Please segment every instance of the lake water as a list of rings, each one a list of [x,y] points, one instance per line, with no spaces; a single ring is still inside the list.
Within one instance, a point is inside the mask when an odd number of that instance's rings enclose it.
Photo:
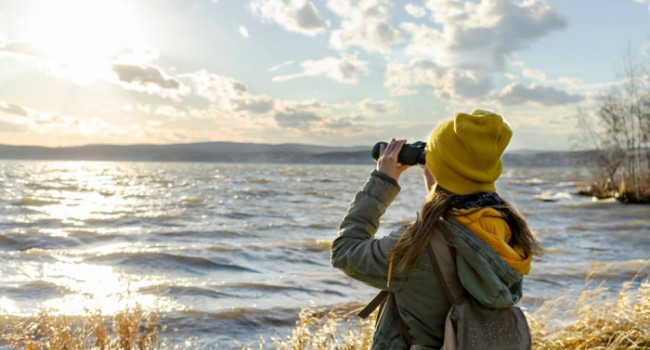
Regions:
[[[342,217],[371,170],[371,166],[331,165],[98,162],[0,161],[0,317],[32,315],[44,310],[74,315],[100,307],[106,316],[133,302],[161,311],[160,323],[177,330],[176,339],[190,339],[188,348],[239,348],[235,341],[256,348],[259,335],[287,337],[302,307],[323,307],[368,300],[377,292],[350,279],[329,265],[329,248]],[[587,274],[612,286],[649,272],[650,252],[650,206],[635,206],[572,195],[585,175],[573,169],[506,168],[496,185],[502,196],[518,206],[549,253],[534,261],[531,274],[525,279],[523,305],[532,310],[544,300],[563,292],[576,293],[582,288]],[[414,219],[425,197],[420,168],[413,168],[401,176],[402,191],[382,219],[379,237]]]

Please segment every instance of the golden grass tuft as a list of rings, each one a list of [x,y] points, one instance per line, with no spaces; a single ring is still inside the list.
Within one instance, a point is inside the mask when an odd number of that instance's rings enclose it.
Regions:
[[[546,301],[533,314],[527,314],[533,340],[533,349],[547,350],[598,349],[612,350],[617,349],[650,349],[650,279],[646,278],[643,282],[633,281],[625,282],[614,296],[604,286],[586,287],[578,299],[570,305],[572,299],[565,295]],[[328,312],[322,310],[316,311],[305,309],[299,313],[299,318],[291,335],[286,339],[273,339],[278,349],[314,349],[366,349],[371,342],[376,318],[376,311],[366,320],[360,320],[348,311],[343,312],[335,308]]]
[[[366,319],[361,319],[353,313],[358,305],[346,305],[333,308],[328,311],[324,309],[315,310],[303,309],[299,314],[299,318],[290,336],[285,339],[277,338],[271,338],[277,350],[313,349],[351,350],[356,349],[367,349],[371,343],[375,327],[376,312]]]
[[[650,278],[642,281],[628,281],[623,283],[615,296],[611,296],[607,288],[600,286],[585,288],[573,307],[568,306],[566,301],[560,298],[544,304],[536,311],[528,317],[533,337],[533,347],[537,349],[646,349],[650,348]]]
[[[95,311],[88,311],[87,315],[80,317],[75,317],[63,315],[54,315],[47,312],[42,312],[32,320],[26,320],[6,319],[3,326],[4,330],[0,337],[5,344],[12,348],[34,350],[46,349],[57,350],[61,349],[70,350],[95,349],[103,350],[122,349],[135,349],[142,350],[159,348],[158,333],[165,329],[158,326],[158,312],[144,312],[139,304],[133,307],[129,307],[113,316],[112,325],[107,324],[108,318],[104,317],[99,310]]]

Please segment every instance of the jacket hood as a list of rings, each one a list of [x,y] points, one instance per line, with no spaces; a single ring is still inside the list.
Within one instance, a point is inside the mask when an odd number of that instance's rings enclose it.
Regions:
[[[458,222],[475,234],[491,248],[511,267],[519,273],[525,275],[529,273],[532,259],[532,255],[526,254],[522,248],[518,246],[510,246],[508,242],[510,241],[512,235],[511,230],[502,213],[490,207],[485,207],[478,209],[452,209],[451,214],[454,220]]]
[[[509,307],[515,304],[521,299],[523,276],[509,266],[498,254],[476,235],[460,224],[453,220],[444,220],[443,223],[448,232],[446,232],[446,238],[456,250],[456,266],[460,281],[464,288],[478,301],[486,307],[500,308]]]

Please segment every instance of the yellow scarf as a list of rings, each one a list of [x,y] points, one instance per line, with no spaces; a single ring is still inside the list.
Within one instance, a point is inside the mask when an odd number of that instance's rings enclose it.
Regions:
[[[524,275],[529,273],[532,256],[525,253],[522,248],[517,246],[511,247],[508,243],[511,237],[511,231],[502,214],[496,210],[490,207],[478,209],[454,209],[450,212],[453,218],[475,234],[480,238],[490,247],[511,267],[520,274]]]

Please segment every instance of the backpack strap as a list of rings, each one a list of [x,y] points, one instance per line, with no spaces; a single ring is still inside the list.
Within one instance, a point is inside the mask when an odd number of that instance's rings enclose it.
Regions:
[[[457,272],[455,262],[451,250],[452,249],[447,241],[444,237],[442,232],[436,232],[427,248],[432,264],[445,293],[452,304],[464,295],[465,290],[460,282]]]
[[[390,292],[382,290],[360,311],[356,314],[363,319],[367,318],[374,310],[386,300]],[[405,342],[410,349],[412,342],[410,335],[408,331],[408,327],[400,315],[398,310],[396,310],[397,314],[397,318],[399,323],[400,331]]]
[[[452,248],[443,236],[442,232],[435,232],[431,242],[426,246],[437,276],[451,304],[456,300],[462,297],[465,291],[460,282],[457,274],[455,262],[452,253]],[[361,318],[365,319],[380,305],[386,300],[390,292],[382,290],[357,314]],[[399,314],[399,309],[397,315],[401,333],[408,347],[411,347],[412,343],[407,326]]]
[[[363,319],[364,319],[368,317],[375,309],[385,301],[389,294],[389,292],[384,290],[382,290],[360,311],[356,315]]]

